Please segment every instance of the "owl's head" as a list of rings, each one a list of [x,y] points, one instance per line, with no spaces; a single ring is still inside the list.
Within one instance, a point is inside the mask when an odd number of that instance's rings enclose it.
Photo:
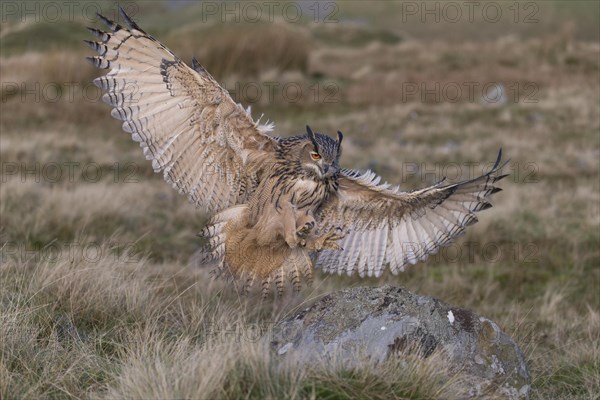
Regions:
[[[340,169],[339,164],[339,159],[341,155],[341,146],[343,134],[338,130],[338,141],[326,135],[318,133],[314,133],[308,125],[307,128],[307,136],[309,140],[303,145],[300,157],[301,165],[307,175],[317,179],[328,179],[338,174]]]

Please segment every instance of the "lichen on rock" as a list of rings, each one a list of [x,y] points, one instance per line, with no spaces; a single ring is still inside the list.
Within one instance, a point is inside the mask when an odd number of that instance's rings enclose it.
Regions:
[[[468,310],[451,306],[437,299],[413,294],[405,289],[387,285],[382,287],[361,287],[345,289],[325,296],[310,307],[276,325],[271,340],[272,349],[281,357],[292,357],[300,363],[322,362],[328,359],[340,360],[350,367],[359,360],[357,354],[364,355],[374,362],[383,362],[390,357],[401,357],[404,353],[417,351],[420,356],[426,358],[435,352],[443,353],[450,370],[461,372],[470,386],[469,393],[474,397],[479,396],[491,389],[504,394],[511,399],[528,398],[530,389],[530,376],[523,354],[515,342],[499,328],[497,324]]]

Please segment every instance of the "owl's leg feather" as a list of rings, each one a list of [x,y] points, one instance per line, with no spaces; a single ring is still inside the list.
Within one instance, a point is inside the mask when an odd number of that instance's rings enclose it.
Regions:
[[[296,248],[299,243],[299,240],[297,236],[297,232],[296,217],[294,208],[291,203],[287,203],[282,206],[282,210],[284,237],[285,241],[290,248]]]
[[[306,242],[306,238],[313,232],[316,225],[316,222],[311,213],[304,211],[300,211],[292,204],[288,202],[282,205],[282,212],[283,222],[284,238],[289,247],[293,249],[300,245],[300,246],[304,246]]]

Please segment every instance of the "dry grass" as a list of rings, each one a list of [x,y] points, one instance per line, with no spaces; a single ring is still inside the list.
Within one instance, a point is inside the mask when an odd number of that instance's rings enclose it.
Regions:
[[[545,9],[550,20],[521,30],[495,24],[476,38],[467,24],[445,38],[439,25],[426,32],[414,23],[395,29],[394,7],[381,2],[368,9],[356,2],[342,8],[340,16],[365,15],[366,25],[341,23],[329,28],[306,22],[281,29],[281,24],[227,25],[172,22],[193,20],[194,12],[166,15],[165,26],[153,23],[164,40],[186,58],[194,54],[229,87],[240,79],[299,84],[308,95],[296,102],[260,97],[253,106],[277,122],[277,134],[298,133],[306,123],[323,132],[345,132],[344,165],[374,169],[390,181],[413,189],[454,171],[446,167],[456,162],[465,178],[465,161],[479,162],[474,171],[491,161],[500,145],[512,160],[502,194],[456,246],[399,276],[375,280],[317,275],[314,285],[298,295],[265,303],[238,297],[224,282],[211,280],[208,271],[189,264],[200,244],[195,236],[205,219],[156,175],[92,89],[67,95],[68,86],[87,87],[97,72],[83,62],[85,50],[61,42],[64,32],[80,32],[81,20],[48,36],[53,45],[31,48],[26,36],[40,27],[12,24],[2,28],[0,150],[2,169],[0,197],[0,398],[339,398],[464,399],[460,376],[452,376],[432,358],[349,369],[333,365],[303,369],[276,359],[257,340],[248,340],[248,327],[268,326],[330,291],[349,286],[391,283],[464,307],[497,321],[524,349],[531,367],[534,399],[595,399],[600,389],[600,308],[597,290],[600,284],[600,148],[599,41],[596,32],[586,31],[588,16],[573,26],[560,7]],[[496,108],[462,98],[457,103],[402,96],[402,84],[414,82],[428,85],[469,82],[536,83],[535,102],[511,101]],[[332,104],[313,97],[310,87],[335,82],[339,94]],[[37,84],[61,90],[57,101],[26,93]],[[163,16],[148,4],[148,19],[152,23]],[[367,22],[379,14],[378,24]],[[457,35],[473,39],[455,41]]]
[[[146,259],[134,260],[115,255],[112,248],[104,245],[98,248],[100,255],[92,260],[82,255],[63,254],[51,262],[11,261],[4,263],[0,274],[2,303],[0,392],[4,397],[179,398],[292,398],[317,397],[422,398],[461,398],[465,393],[458,376],[448,374],[436,356],[423,361],[415,357],[382,365],[365,364],[361,369],[348,370],[339,365],[322,365],[304,370],[296,368],[292,362],[281,361],[268,351],[268,343],[261,340],[249,340],[250,334],[244,330],[257,324],[267,327],[303,301],[301,297],[290,299],[287,305],[261,304],[257,307],[231,294],[221,282],[211,281],[206,271],[183,266],[150,265]],[[223,331],[208,330],[209,326],[220,327]]]

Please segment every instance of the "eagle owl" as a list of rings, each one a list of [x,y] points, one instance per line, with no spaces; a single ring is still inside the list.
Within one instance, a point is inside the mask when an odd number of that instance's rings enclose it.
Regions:
[[[306,134],[285,138],[269,135],[273,127],[253,120],[249,111],[235,102],[194,57],[191,68],[162,44],[143,30],[121,10],[126,28],[100,15],[110,32],[89,28],[90,32],[98,38],[97,42],[86,41],[100,56],[87,58],[94,66],[111,70],[93,82],[105,91],[102,99],[113,107],[110,115],[123,121],[122,126],[142,148],[146,159],[151,160],[154,172],[162,172],[165,180],[199,207],[213,216],[202,233],[210,244],[206,254],[218,263],[220,271],[228,273],[245,291],[255,282],[261,283],[263,295],[268,295],[273,282],[280,295],[288,279],[298,291],[302,279],[311,280],[313,265],[331,273],[379,277],[387,267],[395,274],[435,253],[477,220],[474,213],[492,206],[486,198],[500,190],[492,184],[505,176],[496,174],[506,163],[500,165],[501,151],[493,168],[486,174],[471,180],[445,185],[440,182],[424,189],[408,192],[381,182],[379,177],[369,171],[362,173],[340,167],[343,134],[339,131],[336,138],[306,129]]]

